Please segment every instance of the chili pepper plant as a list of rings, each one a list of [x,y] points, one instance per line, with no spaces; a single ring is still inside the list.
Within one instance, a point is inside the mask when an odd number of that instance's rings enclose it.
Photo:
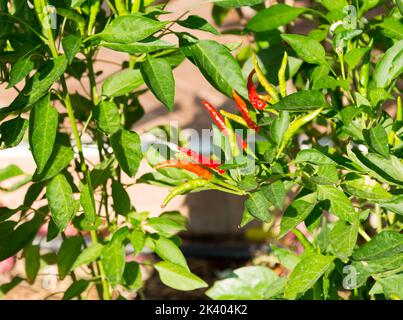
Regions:
[[[253,5],[255,13],[249,21],[240,8],[236,9],[243,23],[241,28],[225,30],[225,32],[245,35],[245,40],[232,59],[227,49],[210,40],[200,40],[189,34],[180,35],[180,48],[189,60],[194,63],[209,82],[238,106],[239,114],[217,109],[205,100],[202,104],[212,118],[215,136],[225,140],[230,152],[221,144],[218,152],[200,155],[194,151],[184,152],[177,148],[165,160],[155,147],[148,150],[147,159],[159,171],[144,177],[141,181],[171,186],[171,191],[164,205],[176,195],[206,190],[218,190],[245,198],[241,228],[253,220],[261,221],[266,240],[271,246],[266,259],[257,257],[252,265],[235,270],[228,278],[217,281],[206,293],[211,299],[403,299],[403,236],[402,232],[403,198],[403,113],[399,78],[403,70],[402,1],[331,1],[319,0],[308,6],[294,6],[276,4],[266,7],[262,1],[217,1],[212,12],[216,22],[220,24],[231,9],[221,4]],[[292,234],[302,246],[304,251],[300,255],[278,241]],[[256,135],[252,142],[235,129],[251,130]],[[268,267],[266,261],[275,262],[277,273]],[[299,26],[304,23],[309,26],[303,35]],[[178,176],[178,171],[187,174],[186,178]]]

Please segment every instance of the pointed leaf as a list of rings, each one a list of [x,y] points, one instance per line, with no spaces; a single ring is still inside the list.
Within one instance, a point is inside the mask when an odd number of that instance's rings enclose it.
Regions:
[[[37,173],[40,174],[43,170],[48,160],[52,153],[53,147],[56,137],[58,122],[58,112],[50,103],[50,95],[48,94],[34,105],[30,113],[29,128],[29,140],[31,151],[37,166]]]
[[[174,105],[175,83],[171,67],[167,61],[163,59],[155,59],[150,56],[148,56],[146,60],[141,64],[141,73],[145,82],[150,89],[156,97],[159,100],[172,112]]]

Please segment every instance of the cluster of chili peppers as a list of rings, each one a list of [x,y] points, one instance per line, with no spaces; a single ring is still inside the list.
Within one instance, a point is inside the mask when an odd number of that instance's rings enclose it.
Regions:
[[[162,206],[165,207],[168,202],[177,195],[183,194],[196,189],[215,189],[239,195],[245,194],[245,192],[237,188],[236,186],[223,180],[224,177],[229,178],[225,170],[220,168],[221,164],[190,149],[177,146],[177,151],[189,158],[192,162],[179,159],[169,160],[163,162],[156,165],[155,169],[172,168],[180,168],[196,174],[199,178],[188,181],[173,189],[166,198]],[[287,53],[285,52],[278,74],[279,82],[279,90],[272,85],[265,76],[259,65],[256,55],[253,56],[253,60],[254,68],[248,77],[248,81],[247,85],[249,101],[256,110],[266,110],[278,115],[277,110],[267,108],[269,104],[274,104],[287,95],[286,82],[286,69],[288,61]],[[241,115],[239,116],[221,109],[221,115],[216,108],[206,101],[202,101],[203,106],[209,113],[219,129],[228,139],[232,148],[234,157],[238,151],[238,145],[241,145],[243,150],[250,154],[250,150],[246,141],[236,135],[229,120],[236,122],[257,132],[262,129],[252,118],[249,112],[247,104],[237,92],[233,90],[232,95]],[[322,108],[300,117],[296,118],[288,127],[280,144],[277,151],[276,158],[280,156],[289,141],[298,129],[303,125],[315,118],[322,110]],[[253,77],[255,73],[259,81],[268,94],[265,95],[259,95],[253,82]],[[256,154],[252,154],[256,159]]]

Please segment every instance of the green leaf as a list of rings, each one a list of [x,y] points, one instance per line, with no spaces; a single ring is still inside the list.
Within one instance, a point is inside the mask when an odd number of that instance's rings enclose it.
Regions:
[[[23,89],[12,103],[7,107],[0,109],[0,120],[14,111],[20,110],[30,106],[35,103],[46,94],[49,89],[60,77],[64,72],[67,66],[67,60],[65,55],[61,55],[54,59],[50,60],[27,81]]]
[[[174,106],[175,83],[171,67],[167,61],[163,59],[155,59],[150,56],[148,56],[146,60],[141,63],[141,73],[145,82],[157,99],[161,101],[168,109],[172,111]]]
[[[181,266],[169,262],[163,261],[155,264],[154,267],[158,271],[161,281],[166,285],[172,288],[182,291],[188,291],[206,287],[209,286],[203,280],[186,269]]]
[[[377,63],[373,74],[373,80],[376,87],[381,88],[388,88],[392,81],[396,78],[403,72],[403,40],[401,40],[396,43],[390,48],[386,51],[379,63]]]
[[[403,298],[403,274],[401,273],[399,274],[394,275],[384,278],[380,278],[376,280],[381,284],[384,293],[388,298],[396,300],[397,299],[402,300]]]
[[[270,212],[269,210],[271,205],[270,201],[267,199],[262,191],[258,191],[256,192],[250,193],[249,197],[245,202],[245,206],[249,213],[255,217],[265,222],[269,222],[272,221],[273,217]]]
[[[37,173],[40,174],[44,169],[46,164],[52,153],[53,147],[56,137],[58,122],[58,112],[50,103],[50,93],[33,105],[30,115],[29,126],[29,143],[33,157],[37,166]]]
[[[317,1],[319,2],[329,11],[339,10],[343,10],[344,7],[348,6],[348,4],[347,0],[340,0],[336,1],[330,0],[321,0]]]
[[[195,29],[204,31],[212,33],[216,35],[220,35],[220,32],[215,29],[208,21],[201,17],[196,15],[190,15],[184,20],[182,20],[178,21],[178,24],[184,27],[191,29]]]
[[[141,252],[144,247],[146,238],[146,236],[144,232],[140,230],[134,230],[131,234],[129,240],[130,238],[130,243],[131,243],[135,252],[135,255],[137,255]]]
[[[226,47],[213,40],[201,40],[197,42],[190,42],[181,38],[180,41],[180,48],[184,53],[198,68],[211,85],[228,96],[232,98],[232,89],[236,90],[242,97],[247,97],[246,83],[238,63],[231,54]]]
[[[378,26],[382,28],[382,33],[386,36],[393,39],[402,40],[403,38],[403,23],[396,18],[389,17],[385,18],[384,18],[382,22],[377,25]]]
[[[279,278],[275,272],[268,268],[259,266],[248,266],[250,267],[245,267],[234,270],[233,274],[227,279],[216,281],[210,289],[206,291],[206,295],[210,298],[216,300],[262,300],[267,297],[266,294],[268,290],[272,287]]]
[[[326,256],[319,254],[314,254],[306,257],[297,264],[291,273],[287,282],[285,289],[284,295],[286,299],[294,299],[309,290],[329,268],[331,264],[335,257],[331,256]]]
[[[80,280],[73,282],[65,292],[62,298],[62,300],[70,300],[74,298],[75,297],[79,297],[87,288],[90,282],[86,280],[80,279]]]
[[[57,255],[57,262],[59,274],[59,278],[63,279],[70,271],[80,253],[81,247],[83,243],[83,239],[80,237],[73,237],[69,238],[66,238],[62,243]]]
[[[403,251],[403,235],[398,232],[392,231],[383,231],[378,234],[369,241],[360,247],[353,253],[352,258],[355,260],[371,260],[383,258],[398,254]]]
[[[15,118],[8,121],[3,122],[0,126],[0,150],[17,146],[22,140],[24,136],[26,130],[29,124],[28,120],[27,120],[19,116]]]
[[[107,278],[111,283],[114,286],[120,283],[122,279],[125,267],[125,249],[123,245],[118,241],[113,241],[108,244],[104,249],[102,253],[101,260],[103,264]]]
[[[348,259],[348,258],[352,253],[354,249],[357,240],[358,234],[358,228],[356,225],[352,225],[344,221],[338,220],[330,231],[330,244],[333,250],[333,253],[339,258],[344,261]]]
[[[13,64],[11,69],[10,72],[10,79],[6,88],[7,89],[11,88],[17,84],[22,80],[29,75],[30,72],[34,69],[35,65],[35,63],[31,60],[31,56],[30,55],[28,56],[24,56],[19,59]]]
[[[247,29],[256,32],[262,32],[276,29],[281,26],[285,25],[291,22],[299,16],[303,12],[306,10],[304,7],[293,7],[283,4],[276,4],[265,9],[260,11],[254,16],[249,21],[246,26]]]
[[[358,213],[356,213],[350,201],[347,197],[342,191],[335,187],[330,185],[317,185],[317,190],[318,200],[323,201],[329,201],[330,205],[329,212],[343,220],[347,221],[353,224],[358,220]]]
[[[361,176],[354,174],[348,174],[342,185],[343,189],[348,193],[359,198],[367,200],[379,200],[388,199],[392,197],[392,196],[389,192],[385,190],[383,186],[375,180],[371,179],[368,177]]]
[[[166,215],[168,214],[163,214],[158,217],[154,217],[149,219],[148,218],[147,225],[152,228],[160,234],[164,236],[168,236],[169,237],[181,231],[182,231],[186,230],[185,225],[185,221],[181,221],[173,219],[169,216]]]
[[[277,110],[285,110],[293,112],[300,112],[319,109],[320,108],[328,108],[330,107],[326,100],[324,95],[319,91],[300,91],[291,94],[287,96],[282,99],[277,103],[273,105],[273,108]]]
[[[96,260],[101,256],[104,247],[102,244],[98,243],[93,243],[93,244],[86,248],[79,254],[72,267],[71,270],[73,270],[83,265],[87,265]]]
[[[0,262],[18,253],[22,249],[31,243],[38,231],[43,222],[43,217],[41,214],[37,214],[33,219],[20,225],[16,229],[11,232],[7,238],[3,240],[0,246]]]
[[[399,272],[402,270],[403,260],[403,254],[395,254],[384,258],[364,261],[353,261],[351,265],[354,267],[354,274],[351,275],[355,277],[355,284],[353,283],[349,284],[350,289],[356,288],[361,286],[365,284],[367,280],[370,276],[378,278],[379,277],[387,275],[391,275]]]
[[[96,106],[93,111],[94,118],[97,124],[97,127],[104,133],[109,135],[114,133],[121,128],[120,120],[120,116],[118,108],[114,102],[110,100],[111,101],[103,101]]]
[[[121,183],[117,181],[113,180],[112,181],[112,191],[113,207],[116,213],[117,214],[125,216],[132,210],[132,206],[130,198],[127,192]]]
[[[115,156],[119,163],[123,171],[128,175],[132,177],[136,174],[139,167],[142,156],[141,144],[139,135],[136,132],[123,129],[121,129],[111,136],[110,143],[113,149]]]
[[[271,251],[272,253],[279,261],[284,267],[290,270],[293,270],[296,265],[298,264],[301,259],[302,258],[295,253],[291,251],[290,250],[275,246],[276,245],[271,245]]]
[[[296,199],[289,205],[285,211],[281,220],[279,238],[283,237],[285,235],[290,231],[296,227],[303,221],[306,219],[306,218],[314,208],[316,204],[316,193],[309,193],[311,194],[304,195]]]
[[[218,6],[226,8],[236,8],[244,6],[252,6],[263,3],[264,0],[212,0],[213,3]]]
[[[36,277],[40,268],[40,246],[38,245],[33,245],[26,247],[24,251],[25,257],[25,271],[27,278],[32,285],[35,281]]]
[[[90,224],[94,224],[97,216],[94,200],[93,195],[92,195],[88,184],[84,184],[81,189],[80,198],[80,203],[83,209],[85,217],[89,222]]]
[[[382,126],[381,124],[377,124],[376,126],[369,129],[364,129],[363,131],[363,135],[366,142],[369,147],[376,152],[388,159],[390,158],[388,142],[388,138],[387,134],[385,130]]]
[[[159,237],[159,238],[155,243],[155,251],[157,255],[165,261],[171,262],[173,264],[178,265],[189,271],[190,271],[187,264],[186,260],[182,253],[175,243],[171,240],[167,238],[163,237]]]
[[[67,60],[70,65],[76,55],[80,50],[80,45],[81,47],[82,40],[81,36],[72,34],[67,36],[63,37],[62,42],[63,49],[67,59]]]
[[[354,163],[358,165],[359,170],[366,173],[371,176],[383,182],[396,185],[403,185],[403,165],[397,157],[390,155],[390,159],[386,159],[382,156],[374,153],[368,153],[365,155],[358,151],[354,151],[347,147],[347,153],[349,157]]]
[[[325,57],[325,51],[322,45],[317,41],[307,36],[300,35],[294,34],[282,34],[281,36],[283,40],[285,40],[294,50],[298,55],[301,58],[305,61],[312,64],[327,64]]]
[[[284,183],[280,180],[278,180],[268,185],[265,185],[262,187],[262,191],[265,195],[267,199],[271,202],[279,209],[283,209],[286,195],[286,191],[284,185]]]
[[[379,205],[384,208],[391,211],[401,215],[403,215],[403,195],[398,195],[400,196],[396,196],[387,200],[382,201],[378,201]]]
[[[288,112],[286,111],[280,111],[280,112],[279,116],[274,119],[271,126],[270,127],[270,133],[272,140],[278,144],[276,145],[280,145],[280,144],[286,131],[290,124],[290,117]]]
[[[299,151],[295,159],[295,163],[301,163],[306,162],[311,163],[317,165],[335,165],[336,163],[330,158],[326,155],[316,149],[305,149],[300,151]]]
[[[127,263],[126,264],[123,277],[124,279],[124,286],[132,291],[134,290],[135,291],[139,289],[143,286],[142,283],[142,275],[140,267],[138,263],[132,261]]]
[[[53,147],[53,151],[42,173],[41,174],[35,173],[33,177],[33,181],[42,181],[50,179],[55,176],[68,166],[71,161],[72,161],[74,157],[74,153],[72,148],[68,140],[64,139],[67,136],[59,136],[61,137],[56,137],[56,141]]]
[[[144,81],[139,70],[137,69],[125,69],[125,70],[115,73],[105,79],[102,85],[102,95],[109,97],[115,97],[127,94],[137,88],[144,83]]]
[[[368,51],[370,48],[366,47],[368,48],[354,48],[350,50],[345,54],[344,59],[350,69],[355,69],[364,56]]]
[[[126,52],[133,55],[138,54],[148,53],[159,50],[168,49],[174,48],[176,46],[173,44],[153,37],[149,37],[149,38],[139,41],[131,43],[119,43],[107,42],[101,41],[100,45],[113,50],[122,52]]]
[[[0,182],[4,181],[8,179],[16,177],[24,174],[24,173],[21,168],[13,164],[12,164],[0,169]]]
[[[76,212],[76,207],[77,206],[73,205],[74,201],[72,190],[70,185],[66,178],[63,174],[58,174],[51,180],[47,186],[46,191],[46,197],[47,197],[52,218],[58,228],[62,231],[65,229],[74,216]]]
[[[162,29],[170,21],[157,21],[149,18],[139,13],[135,13],[137,14],[133,14],[122,16],[117,17],[111,21],[102,32],[96,35],[98,37],[105,41],[111,42],[124,43],[131,43],[142,40],[148,37],[154,33]]]

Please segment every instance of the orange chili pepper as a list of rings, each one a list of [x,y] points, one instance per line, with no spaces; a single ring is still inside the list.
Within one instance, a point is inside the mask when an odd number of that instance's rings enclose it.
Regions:
[[[183,147],[178,146],[178,150],[184,153],[193,160],[200,164],[217,171],[218,173],[222,174],[226,171],[224,170],[217,168],[222,164],[214,161],[208,157],[206,157],[190,149]]]
[[[265,101],[260,98],[257,92],[253,82],[253,76],[255,72],[254,68],[249,75],[248,78],[247,86],[249,97],[249,99],[251,103],[255,108],[259,110],[263,110],[266,106],[267,105]]]
[[[260,127],[256,125],[256,124],[251,118],[248,111],[247,106],[244,100],[239,96],[235,90],[232,90],[232,93],[237,106],[241,113],[242,117],[245,121],[249,128],[253,129],[258,132],[260,129]]]
[[[209,170],[201,166],[201,165],[190,162],[178,160],[167,160],[156,165],[155,168],[158,169],[166,168],[170,167],[175,168],[180,168],[194,173],[200,177],[206,180],[212,180],[214,176]]]

